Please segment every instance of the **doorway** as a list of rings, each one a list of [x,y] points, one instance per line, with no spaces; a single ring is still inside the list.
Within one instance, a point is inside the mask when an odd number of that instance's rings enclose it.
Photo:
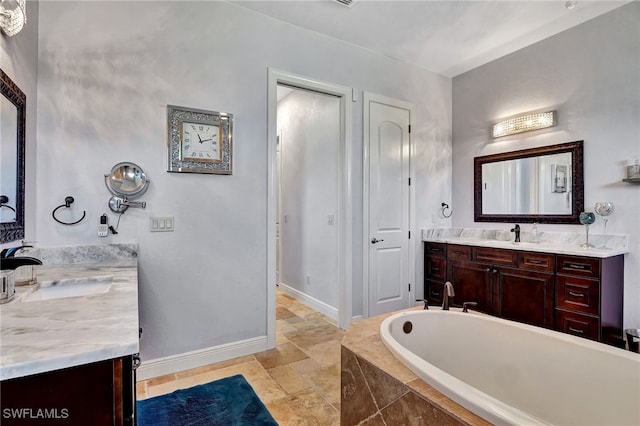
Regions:
[[[352,310],[351,293],[352,220],[351,179],[352,144],[351,131],[352,109],[351,104],[352,88],[318,81],[269,68],[268,79],[268,139],[267,214],[267,337],[268,347],[275,347],[276,334],[275,325],[275,298],[276,284],[286,281],[285,268],[281,266],[286,253],[278,254],[278,240],[284,241],[288,221],[299,219],[299,215],[286,213],[284,208],[280,209],[279,202],[279,164],[286,168],[287,144],[294,147],[295,131],[288,141],[288,130],[278,128],[278,87],[290,89],[300,97],[311,96],[335,99],[337,108],[337,163],[335,167],[335,183],[330,185],[336,190],[334,207],[319,209],[321,219],[317,222],[324,222],[325,230],[329,229],[336,234],[335,254],[337,287],[337,318],[339,327],[345,329],[350,323]],[[294,275],[302,278],[302,286],[308,285],[313,286],[313,274],[298,270]],[[319,200],[320,206],[326,201]],[[299,242],[302,248],[305,242]],[[311,152],[310,159],[315,157]]]

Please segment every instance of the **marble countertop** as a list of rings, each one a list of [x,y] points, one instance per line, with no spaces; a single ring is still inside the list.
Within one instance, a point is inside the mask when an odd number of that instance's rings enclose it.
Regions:
[[[513,235],[509,232],[490,230],[436,230],[430,229],[422,231],[422,241],[497,248],[525,251],[572,255],[599,258],[605,258],[628,253],[628,249],[625,236],[610,236],[608,243],[608,248],[584,248],[580,246],[584,241],[584,236],[568,233],[540,233],[542,237],[540,242],[536,243],[527,241],[530,237],[528,232],[523,231],[523,241],[518,243],[513,242]],[[602,245],[602,236],[595,236],[594,245]]]
[[[137,261],[132,258],[102,262],[66,265],[45,265],[36,267],[38,283],[53,285],[59,280],[96,279],[110,278],[111,286],[105,293],[83,296],[28,302],[24,300],[34,290],[33,286],[17,286],[14,301],[0,305],[1,338],[0,343],[0,381],[129,355],[139,352],[139,341]]]

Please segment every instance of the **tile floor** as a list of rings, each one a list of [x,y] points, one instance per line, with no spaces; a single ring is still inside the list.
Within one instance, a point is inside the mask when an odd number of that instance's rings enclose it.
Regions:
[[[138,400],[171,392],[237,374],[243,374],[280,426],[299,425],[340,425],[340,344],[343,333],[333,321],[278,290],[277,295],[277,347],[272,350],[143,381],[137,383]]]

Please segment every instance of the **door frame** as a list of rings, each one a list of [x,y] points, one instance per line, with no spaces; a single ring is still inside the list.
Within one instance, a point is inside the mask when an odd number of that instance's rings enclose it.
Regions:
[[[353,88],[325,82],[268,67],[267,116],[267,236],[267,266],[267,346],[272,349],[276,344],[276,274],[275,270],[276,256],[275,219],[277,198],[276,193],[277,174],[276,165],[277,109],[277,85],[281,84],[305,90],[309,90],[338,97],[340,102],[340,123],[339,172],[338,181],[340,192],[338,196],[338,248],[339,289],[338,326],[345,330],[351,322],[352,312],[352,254],[353,250],[352,233],[352,171],[353,151],[352,124],[353,120],[352,105]]]
[[[398,108],[409,110],[409,124],[411,128],[415,127],[415,104],[405,101],[364,91],[363,96],[363,203],[363,232],[362,236],[363,280],[363,318],[369,318],[369,268],[370,264],[369,247],[370,243],[369,226],[369,202],[370,178],[369,174],[370,158],[370,133],[369,129],[370,113],[370,102],[375,102]],[[411,301],[415,299],[416,290],[415,275],[415,266],[416,240],[417,236],[415,228],[415,159],[415,139],[411,130],[409,132],[409,177],[411,181],[409,188],[409,231],[411,235],[408,246],[408,254],[407,275],[411,288],[409,292],[410,307]]]

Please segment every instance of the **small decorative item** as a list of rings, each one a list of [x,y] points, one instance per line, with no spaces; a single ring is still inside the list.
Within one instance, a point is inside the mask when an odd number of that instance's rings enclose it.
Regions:
[[[609,248],[606,246],[607,234],[606,229],[608,220],[607,216],[611,215],[614,211],[614,206],[612,202],[597,202],[594,207],[595,213],[602,217],[604,222],[604,240],[602,245],[603,246],[599,247],[604,249]]]
[[[594,213],[590,212],[581,212],[579,216],[579,220],[581,224],[585,225],[586,231],[586,241],[580,247],[587,248],[593,248],[594,246],[589,243],[589,226],[595,222],[595,217]]]
[[[563,193],[567,191],[567,165],[561,165],[551,164],[552,184],[552,192],[557,193]]]
[[[636,179],[640,179],[640,156],[635,156],[633,160],[629,162],[626,170],[627,178],[632,180]]]
[[[233,114],[168,105],[168,172],[208,173],[213,174],[232,174],[232,146]]]

